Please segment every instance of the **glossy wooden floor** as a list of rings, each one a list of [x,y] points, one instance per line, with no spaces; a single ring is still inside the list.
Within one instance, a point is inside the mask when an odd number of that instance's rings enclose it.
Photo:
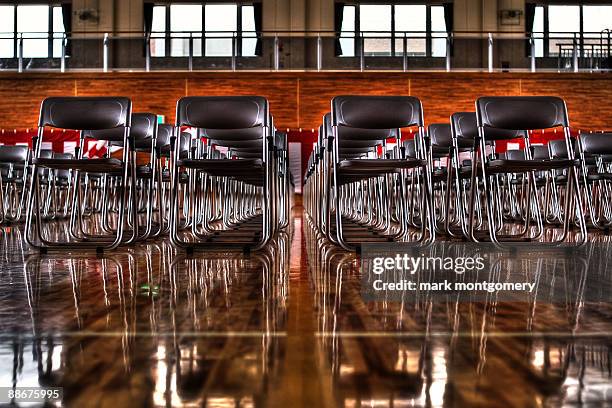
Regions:
[[[20,229],[4,227],[0,240],[0,386],[64,386],[64,406],[76,407],[205,406],[215,407],[254,406],[287,407],[477,406],[486,407],[594,406],[612,404],[611,358],[612,304],[580,302],[549,304],[465,302],[461,303],[364,303],[361,297],[359,271],[354,256],[338,250],[317,239],[301,209],[296,208],[292,229],[278,237],[265,252],[248,256],[235,253],[197,253],[190,258],[177,254],[166,241],[143,244],[99,256],[82,252],[42,255],[23,247]]]

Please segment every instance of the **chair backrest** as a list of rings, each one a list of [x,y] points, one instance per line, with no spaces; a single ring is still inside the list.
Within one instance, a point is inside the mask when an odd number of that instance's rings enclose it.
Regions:
[[[288,137],[286,132],[276,131],[274,140],[275,142],[275,148],[280,151],[283,151],[288,149]]]
[[[267,98],[259,96],[222,96],[196,97],[183,97],[177,102],[176,117],[176,126],[189,126],[204,129],[240,129],[257,127],[269,125],[269,111]]]
[[[180,136],[179,137],[179,158],[185,158],[189,156],[191,150],[192,134],[188,132],[181,132]]]
[[[130,126],[132,105],[129,98],[121,97],[50,97],[43,100],[41,107],[39,119],[39,127],[47,126],[64,129],[85,130],[96,130],[116,128],[126,126]]]
[[[581,134],[580,139],[584,153],[588,154],[603,155],[608,155],[612,154],[612,133],[592,133],[590,134]]]
[[[505,155],[505,158],[509,160],[525,160],[526,158],[525,151],[523,150],[508,150]]]
[[[150,113],[132,113],[129,136],[134,142],[136,149],[151,149],[152,138],[156,137],[158,125],[157,124],[157,115]],[[93,139],[110,141],[114,145],[121,145],[123,141],[125,127],[118,128],[86,131],[85,136]]]
[[[550,159],[550,155],[549,150],[547,146],[537,145],[530,147],[531,152],[533,160],[546,160]]]
[[[417,158],[416,146],[414,140],[408,140],[403,143],[403,147],[405,151],[405,157],[411,159]]]
[[[328,138],[334,137],[333,136],[332,119],[332,115],[330,111],[323,116],[323,120],[322,129],[324,132],[324,136]]]
[[[478,98],[476,103],[478,126],[514,130],[531,130],[552,128],[560,126],[569,127],[566,105],[562,98],[551,96],[496,96]]]
[[[152,113],[137,113],[132,115],[132,120],[130,130],[130,136],[134,141],[137,148],[149,148],[152,139],[157,137],[158,126],[157,115]]]
[[[478,127],[477,114],[474,112],[458,112],[451,115],[451,125],[454,136],[459,139],[467,139],[472,140],[478,137]],[[523,130],[510,130],[503,128],[484,128],[485,140],[499,140],[512,139],[521,137],[525,134]]]
[[[357,96],[346,95],[333,98],[332,103],[332,125],[366,129],[396,129],[414,126],[423,127],[423,114],[421,101],[417,97],[403,96]]]
[[[566,140],[562,139],[563,140],[553,140],[548,143],[548,146],[550,154],[550,158],[555,159],[568,159],[568,153],[567,149]],[[573,151],[576,157],[575,139],[571,139],[572,147]]]
[[[452,147],[452,143],[451,124],[439,123],[437,124],[432,124],[428,126],[428,131],[429,137],[431,141],[432,146],[443,148],[448,148]]]
[[[3,145],[0,148],[0,163],[18,163],[22,164],[26,161],[28,157],[29,149],[27,146],[15,145],[17,146]]]
[[[170,137],[171,139],[174,130],[173,126],[169,124],[158,124],[157,131],[156,148],[160,149],[166,146],[169,146],[170,142]]]
[[[262,140],[264,133],[264,129],[262,125],[260,125],[253,127],[226,129],[203,129],[199,136],[210,139],[221,140],[231,142],[235,141]]]
[[[40,152],[39,157],[42,158],[49,159],[53,158],[54,154],[52,150],[48,149],[41,149]]]

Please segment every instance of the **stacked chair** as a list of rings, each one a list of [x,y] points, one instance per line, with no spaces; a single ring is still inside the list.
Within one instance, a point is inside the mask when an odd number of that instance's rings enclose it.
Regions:
[[[317,231],[330,242],[348,250],[355,250],[360,243],[391,241],[429,243],[437,235],[445,239],[495,243],[542,242],[557,245],[565,242],[586,243],[589,228],[608,231],[612,223],[611,189],[612,173],[612,134],[582,134],[577,139],[571,136],[566,103],[559,97],[482,97],[475,102],[475,112],[459,112],[452,114],[448,123],[431,124],[425,132],[421,105],[417,98],[400,97],[341,96],[332,100],[332,112],[324,117],[317,144],[309,159],[305,176],[304,203],[308,218]],[[560,128],[564,139],[551,141],[546,145],[531,145],[533,130]],[[511,140],[522,140],[523,149],[496,153],[498,144]],[[401,128],[417,126],[415,139],[401,140]],[[386,148],[389,138],[395,143],[392,149]]]
[[[612,225],[611,191],[612,173],[612,133],[596,133],[594,134],[581,134],[578,140],[579,153],[580,157],[582,182],[591,226],[600,230],[608,231]]]
[[[193,97],[180,99],[177,104],[177,120],[174,125],[158,124],[154,113],[132,113],[131,100],[121,97],[55,97],[44,99],[41,108],[38,133],[34,140],[32,153],[26,146],[0,146],[2,203],[1,212],[3,222],[16,221],[25,213],[25,240],[39,250],[87,248],[103,251],[169,234],[172,245],[184,249],[232,247],[254,250],[263,248],[275,234],[289,225],[292,187],[289,173],[286,133],[276,132],[266,99],[262,97]],[[41,149],[46,127],[79,130],[80,137],[74,155]],[[102,158],[88,158],[85,153],[89,141],[104,144],[105,152]]]
[[[396,240],[411,240],[422,243],[433,241],[434,237],[431,179],[431,167],[428,155],[421,103],[417,98],[409,97],[359,96],[340,96],[333,99],[331,113],[324,116],[320,137],[316,148],[309,161],[305,191],[305,205],[319,229],[333,242],[348,250],[355,250],[361,242],[384,242]],[[417,127],[418,131],[414,141],[414,155],[407,154],[401,143],[401,128]],[[388,138],[395,142],[393,149],[387,150]],[[415,226],[420,232],[415,236],[408,230]],[[417,195],[420,199],[408,200]]]
[[[330,243],[353,252],[363,243],[399,241],[425,246],[437,238],[501,244],[516,242],[546,242],[555,245],[569,241],[584,244],[589,230],[609,232],[612,222],[612,133],[571,134],[565,101],[556,97],[485,97],[477,99],[474,112],[452,113],[448,122],[426,125],[420,99],[406,96],[337,96],[331,102],[331,111],[323,116],[318,139],[306,167],[303,203],[313,230]],[[276,130],[267,99],[259,96],[225,96],[221,97],[184,97],[177,102],[175,124],[158,124],[154,113],[133,113],[130,99],[121,97],[54,97],[45,99],[41,106],[39,125],[32,152],[27,146],[0,146],[0,222],[25,222],[24,235],[26,242],[39,250],[89,248],[101,251],[168,235],[173,246],[192,252],[195,248],[261,250],[275,235],[290,226],[293,180],[289,172],[287,135]],[[80,138],[74,154],[43,150],[45,128],[80,130]],[[560,128],[563,138],[540,146],[530,143],[533,130]],[[103,143],[106,150],[102,158],[87,158],[88,142]],[[498,153],[499,143],[520,139],[524,148]]]
[[[481,192],[486,214],[488,235],[492,242],[509,241],[535,241],[540,239],[544,233],[540,199],[537,190],[536,172],[551,172],[561,170],[567,171],[562,212],[563,232],[556,240],[557,243],[565,241],[568,237],[570,225],[576,220],[580,231],[579,243],[586,242],[587,231],[578,181],[577,165],[574,156],[566,105],[562,99],[555,97],[483,97],[476,101],[478,130],[474,153],[477,160],[472,160],[471,184],[475,187],[477,182],[482,185]],[[507,220],[500,205],[500,186],[499,179],[508,174],[522,174],[527,180],[527,188],[522,198],[524,209],[524,226],[515,233],[505,233],[508,228],[504,225]],[[530,147],[530,130],[555,128],[562,127],[568,152],[568,158],[552,159],[533,159]],[[505,129],[523,132],[525,145],[524,158],[496,158],[486,152],[486,143],[517,137],[510,135],[488,133],[488,129]],[[474,187],[470,193],[468,216],[470,238],[478,242],[475,232],[475,202],[479,198]],[[531,222],[535,223],[535,233],[530,231]],[[483,171],[479,176],[478,171]]]
[[[124,240],[125,220],[128,208],[130,177],[134,186],[134,168],[130,169],[130,155],[134,141],[130,133],[132,113],[130,99],[121,97],[54,97],[43,100],[38,127],[38,134],[32,161],[33,167],[28,200],[25,236],[29,244],[44,251],[49,248],[75,248],[82,247],[95,248],[100,250],[116,248]],[[43,228],[44,216],[44,205],[41,190],[45,173],[62,170],[71,171],[71,210],[68,233],[63,239],[55,239],[53,230]],[[77,158],[50,158],[41,152],[44,130],[46,126],[62,129],[73,129],[81,131]],[[108,144],[119,143],[124,147],[121,159],[108,156],[98,159],[84,158],[85,137],[104,141]],[[101,196],[101,213],[84,219],[84,213],[87,209],[85,203],[89,188],[94,188],[94,184]],[[110,225],[111,204],[117,204],[117,214],[114,227]],[[133,232],[132,240],[137,231],[134,207],[132,205],[131,222]],[[96,193],[93,199],[100,199]]]
[[[186,97],[178,100],[174,140],[180,137],[181,128],[187,126],[198,130],[194,141],[195,145],[188,157],[181,157],[180,143],[176,143],[171,157],[172,171],[170,214],[170,238],[173,245],[190,250],[197,248],[240,247],[251,251],[263,248],[273,235],[288,224],[288,174],[286,157],[287,143],[286,138],[277,137],[266,98],[257,96],[239,97]],[[181,188],[181,175],[186,173],[187,183]]]
[[[28,167],[30,153],[27,146],[0,146],[0,222],[15,222],[20,221],[25,203],[29,165]]]

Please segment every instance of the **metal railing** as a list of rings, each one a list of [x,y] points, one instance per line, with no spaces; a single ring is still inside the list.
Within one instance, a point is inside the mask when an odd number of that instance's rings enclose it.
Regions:
[[[13,57],[0,58],[0,70],[14,70],[22,72],[38,69],[48,69],[60,71],[90,69],[106,72],[113,70],[221,70],[312,70],[316,71],[344,69],[361,71],[385,69],[400,71],[431,69],[446,71],[467,69],[493,72],[497,70],[528,70],[534,72],[542,70],[611,71],[612,43],[610,29],[599,33],[554,33],[554,37],[544,33],[502,32],[364,32],[338,33],[329,31],[243,32],[195,32],[149,33],[122,32],[110,33],[74,32],[69,35],[40,33],[0,33],[0,42],[13,41],[16,47]],[[35,56],[25,54],[26,43],[44,39],[61,42],[60,56]],[[212,42],[225,44],[224,52],[209,55],[208,48]],[[248,54],[243,51],[245,41],[254,42],[261,52]],[[548,42],[554,42],[558,52],[538,52],[539,47],[551,48]],[[158,44],[163,44],[163,50],[158,49]]]
[[[610,30],[606,29],[601,32],[599,38],[587,37],[579,38],[577,35],[570,44],[557,43],[558,70],[570,70],[577,72],[582,69],[593,71],[599,71],[602,69],[608,69],[612,68],[612,38]]]

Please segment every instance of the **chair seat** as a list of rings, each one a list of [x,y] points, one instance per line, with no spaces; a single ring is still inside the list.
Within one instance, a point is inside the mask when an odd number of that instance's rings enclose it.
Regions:
[[[147,165],[143,165],[145,166],[138,166],[136,169],[136,174],[137,178],[145,178],[147,179],[152,178],[153,173],[151,167]]]
[[[338,180],[340,184],[346,184],[362,180],[369,178],[381,176],[387,174],[397,173],[402,169],[408,169],[426,166],[426,161],[417,159],[351,159],[341,161],[338,166]]]
[[[443,168],[439,168],[441,169],[435,169],[432,175],[432,180],[435,182],[444,181],[446,180],[448,176],[447,169]]]
[[[472,168],[471,164],[469,165],[465,165],[460,167],[459,172],[459,177],[462,179],[467,179],[471,177],[472,173]],[[482,176],[482,169],[480,163],[477,163],[476,172],[477,176],[480,177]]]
[[[123,162],[115,158],[89,159],[58,159],[36,158],[33,159],[33,163],[43,168],[58,169],[68,170],[73,169],[87,172],[108,173],[123,169]]]
[[[208,174],[221,177],[226,176],[228,177],[245,175],[254,176],[259,176],[263,175],[263,161],[260,159],[241,159],[237,160],[225,159],[221,159],[217,160],[213,159],[186,159],[177,161],[178,166],[193,169],[201,170]]]
[[[518,173],[532,171],[537,171],[568,168],[576,165],[576,161],[572,160],[517,160],[499,159],[488,162],[486,168],[489,173]]]
[[[426,161],[418,159],[409,159],[405,160],[399,159],[383,159],[379,160],[371,159],[351,159],[341,161],[338,166],[341,174],[348,175],[352,174],[359,175],[367,175],[370,173],[375,176],[375,175],[388,173],[395,173],[402,169],[408,169],[426,166]]]
[[[597,174],[589,174],[587,178],[590,181],[600,181],[604,180],[608,181],[612,180],[612,173],[599,173]]]

